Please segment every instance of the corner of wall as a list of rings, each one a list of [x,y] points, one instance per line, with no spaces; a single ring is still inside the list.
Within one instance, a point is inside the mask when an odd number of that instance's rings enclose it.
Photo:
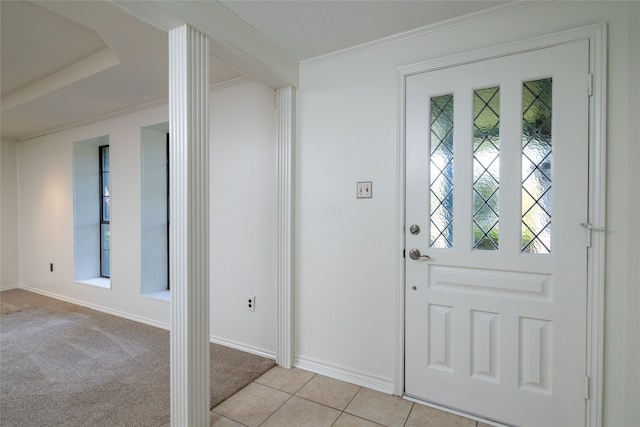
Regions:
[[[18,286],[19,277],[18,266],[18,253],[19,249],[18,232],[18,195],[17,191],[18,145],[17,141],[3,136],[1,139],[0,150],[0,245],[0,289],[4,290]]]

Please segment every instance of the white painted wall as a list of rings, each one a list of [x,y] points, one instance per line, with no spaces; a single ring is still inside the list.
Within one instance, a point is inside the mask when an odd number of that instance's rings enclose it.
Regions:
[[[92,306],[166,328],[169,323],[169,303],[165,300],[141,296],[141,128],[168,121],[167,105],[163,105],[139,112],[18,143],[19,162],[18,185],[19,202],[20,282],[25,288]],[[212,276],[211,333],[215,340],[269,355],[275,355],[276,305],[275,245],[277,199],[276,194],[276,141],[273,91],[249,79],[213,88],[211,95],[211,131],[212,219],[223,223],[213,223],[211,227],[212,255]],[[104,135],[109,137],[112,199],[111,224],[112,237],[111,290],[74,282],[73,185],[73,143]],[[246,312],[243,299],[247,292],[257,296],[257,312]],[[49,262],[55,263],[54,272],[49,272]],[[222,319],[218,313],[226,313]]]
[[[211,243],[211,277],[214,284],[211,290],[212,335],[228,343],[253,343],[254,350],[275,355],[276,332],[277,278],[277,162],[275,93],[262,85],[250,82],[239,86],[222,88],[212,94],[213,100],[210,111],[212,119],[211,131],[213,144],[210,151],[212,167],[210,171],[211,204],[210,213]],[[247,296],[256,296],[255,313],[247,310]]]
[[[628,396],[624,403],[624,409],[623,420],[628,426],[640,419],[640,354],[640,318],[638,314],[640,306],[640,252],[638,242],[640,234],[640,189],[638,185],[640,178],[640,85],[638,81],[640,77],[640,2],[633,2],[629,5],[628,22],[628,55],[629,65],[627,78],[630,83],[628,87],[628,113],[629,129],[626,137],[628,142],[627,169],[628,173],[627,184],[626,244],[627,258],[627,282],[625,298],[626,302],[625,313],[629,316],[626,325],[626,336],[625,341],[627,346],[625,363],[626,371],[624,396]],[[612,303],[607,305],[612,308]]]
[[[637,4],[621,2],[544,2],[447,27],[443,26],[421,35],[343,55],[304,63],[301,68],[297,115],[296,204],[296,365],[376,386],[390,392],[394,377],[396,290],[396,242],[397,206],[396,202],[397,114],[396,67],[604,21],[609,22],[609,79],[607,208],[606,315],[605,323],[604,426],[632,426],[640,419],[638,387],[640,376],[638,355],[640,314],[638,307],[638,268],[640,252],[637,242],[640,205],[638,198],[638,90],[638,29],[640,22]],[[373,198],[357,200],[355,196],[356,181],[373,180]]]
[[[17,180],[17,142],[13,139],[2,137],[0,145],[0,289],[14,287],[19,284],[18,267],[18,252],[19,248],[18,239],[18,211],[17,206],[18,200],[17,191],[18,187]]]

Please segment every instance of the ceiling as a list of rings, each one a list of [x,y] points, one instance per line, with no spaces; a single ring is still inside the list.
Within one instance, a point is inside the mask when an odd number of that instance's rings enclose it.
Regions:
[[[300,61],[337,51],[478,11],[504,3],[506,1],[418,0],[371,1],[361,0],[350,1],[342,0],[316,1],[310,0],[276,1],[222,0],[222,4]]]
[[[3,136],[25,139],[143,107],[166,99],[168,86],[168,57],[167,34],[161,27],[127,9],[126,2],[98,1],[17,1],[1,0],[0,5],[0,53],[1,131]],[[506,1],[380,1],[299,0],[293,1],[270,1],[224,0],[216,3],[223,6],[230,16],[280,50],[295,63],[495,6]],[[211,54],[211,84],[243,76],[242,61],[231,66]],[[175,2],[181,9],[202,7],[202,2]],[[148,2],[134,5],[138,8],[154,4],[166,9],[172,4],[167,2]]]

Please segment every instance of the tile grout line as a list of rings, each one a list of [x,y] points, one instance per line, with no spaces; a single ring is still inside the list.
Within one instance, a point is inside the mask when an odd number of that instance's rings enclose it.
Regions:
[[[406,427],[409,419],[414,409],[416,404],[415,402],[411,402],[411,406],[409,411],[407,415],[403,424],[403,427]]]
[[[295,397],[320,406],[337,411],[338,415],[331,425],[334,426],[344,413],[345,414],[365,421],[384,426],[384,425],[365,417],[351,413],[346,411],[349,406],[364,387],[358,385],[358,389],[346,404],[343,409],[338,409],[329,405],[306,398],[297,394],[319,374],[314,373],[309,379],[292,393],[286,391],[270,385],[260,383],[255,380],[250,383],[290,395],[287,399],[270,413],[265,420],[258,424],[258,427],[262,426],[277,412],[288,402],[295,396]],[[412,412],[416,406],[415,402],[411,402],[411,406],[402,426],[406,427]],[[251,427],[234,419],[230,419],[244,427]],[[222,417],[229,418],[215,411],[215,407],[210,411]],[[478,424],[476,420],[476,427],[478,427]]]
[[[332,427],[335,425],[335,424],[346,411],[346,410],[351,403],[355,398],[362,388],[362,386],[358,386],[358,390],[357,390],[349,401],[340,412],[340,413],[336,419],[332,424]],[[364,418],[351,414],[347,412],[348,415],[356,416],[357,417],[363,419],[367,421],[371,421],[373,420],[368,420]]]
[[[283,390],[278,389],[274,387],[259,383],[254,380],[253,383],[270,388],[277,391],[283,392],[290,395],[290,397],[271,413],[263,422],[258,425],[261,426],[265,423],[281,408],[288,402],[305,386],[314,378],[318,375],[314,373],[315,374],[301,386],[293,393],[291,394]],[[300,398],[302,397],[296,396]]]

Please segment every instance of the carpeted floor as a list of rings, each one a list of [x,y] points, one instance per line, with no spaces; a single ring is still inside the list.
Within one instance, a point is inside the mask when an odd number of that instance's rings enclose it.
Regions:
[[[1,426],[163,426],[169,424],[169,335],[167,331],[22,290],[0,291],[0,422]],[[225,347],[211,344],[211,407],[216,406],[275,365],[272,360]]]

